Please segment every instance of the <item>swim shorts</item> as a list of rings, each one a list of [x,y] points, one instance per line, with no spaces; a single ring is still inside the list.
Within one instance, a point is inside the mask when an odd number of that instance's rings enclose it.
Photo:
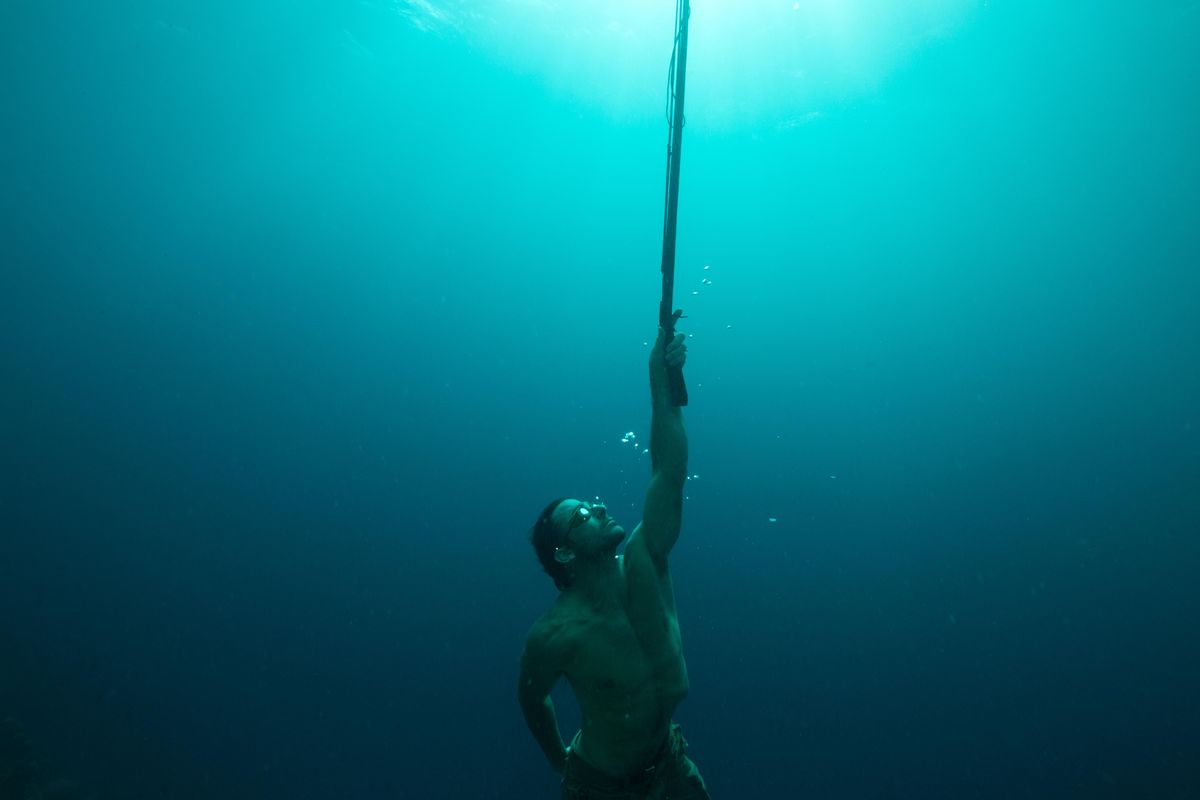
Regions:
[[[672,723],[669,733],[659,753],[648,767],[623,777],[615,777],[597,769],[575,753],[575,746],[580,738],[577,733],[568,754],[562,781],[561,800],[712,800],[697,767],[686,755],[688,745],[678,724]]]

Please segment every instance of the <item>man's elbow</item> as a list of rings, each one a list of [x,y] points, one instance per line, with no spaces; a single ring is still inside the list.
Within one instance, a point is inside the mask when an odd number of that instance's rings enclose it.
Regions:
[[[673,460],[664,460],[664,462],[656,465],[655,470],[656,475],[665,485],[670,486],[681,493],[688,477],[686,460],[679,461]]]
[[[520,685],[517,689],[517,700],[521,707],[527,711],[535,710],[544,705],[549,697],[549,693],[530,686]]]
[[[686,445],[681,445],[677,447],[667,448],[661,461],[661,468],[673,480],[682,481],[687,479],[688,451]]]

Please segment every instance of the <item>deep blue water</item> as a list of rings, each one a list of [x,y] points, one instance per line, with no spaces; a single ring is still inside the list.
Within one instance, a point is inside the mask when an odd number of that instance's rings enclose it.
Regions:
[[[525,537],[538,511],[554,495],[601,496],[628,527],[638,520],[649,460],[620,437],[649,438],[645,358],[657,316],[669,30],[622,17],[633,5],[374,2],[96,4],[10,0],[0,12],[0,375],[0,714],[25,734],[42,783],[64,775],[95,800],[287,798],[553,798],[558,790],[515,704],[516,661],[528,626],[554,597]],[[747,16],[695,0],[680,217],[677,301],[688,312],[691,482],[672,568],[693,689],[677,715],[716,798],[1200,798],[1200,590],[1200,54],[1195,0],[1058,9],[1034,1],[914,3],[926,17],[874,2],[749,3]],[[609,59],[587,49],[607,29],[632,43]],[[567,738],[579,717],[562,686],[555,696]]]

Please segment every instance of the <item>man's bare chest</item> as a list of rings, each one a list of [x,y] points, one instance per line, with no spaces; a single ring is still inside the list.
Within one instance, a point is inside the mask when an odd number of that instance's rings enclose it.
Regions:
[[[596,697],[628,697],[645,691],[653,685],[655,676],[654,663],[627,618],[620,617],[615,619],[592,619],[579,625],[570,665],[566,673],[577,690]]]
[[[574,645],[566,674],[577,694],[605,703],[644,702],[652,695],[667,693],[673,695],[686,690],[686,668],[683,663],[678,627],[671,618],[662,620],[651,630],[640,630],[635,622],[623,614],[610,617],[594,617],[578,624],[573,639]]]

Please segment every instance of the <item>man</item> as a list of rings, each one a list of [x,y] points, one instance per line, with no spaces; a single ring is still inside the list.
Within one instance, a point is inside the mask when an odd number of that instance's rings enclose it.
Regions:
[[[531,627],[521,659],[517,694],[529,729],[554,769],[562,775],[562,800],[602,799],[607,800],[711,800],[701,775],[686,754],[687,744],[671,716],[689,688],[667,558],[680,533],[683,491],[687,473],[687,442],[680,408],[671,405],[667,367],[682,367],[687,353],[683,335],[677,334],[670,343],[661,327],[650,358],[652,476],[645,500],[644,519],[632,532],[622,557],[616,550],[627,534],[601,504],[571,499],[555,500],[545,508],[530,535],[542,566],[561,591],[554,606]],[[568,747],[563,744],[550,694],[560,675],[566,677],[581,707],[582,726]]]

